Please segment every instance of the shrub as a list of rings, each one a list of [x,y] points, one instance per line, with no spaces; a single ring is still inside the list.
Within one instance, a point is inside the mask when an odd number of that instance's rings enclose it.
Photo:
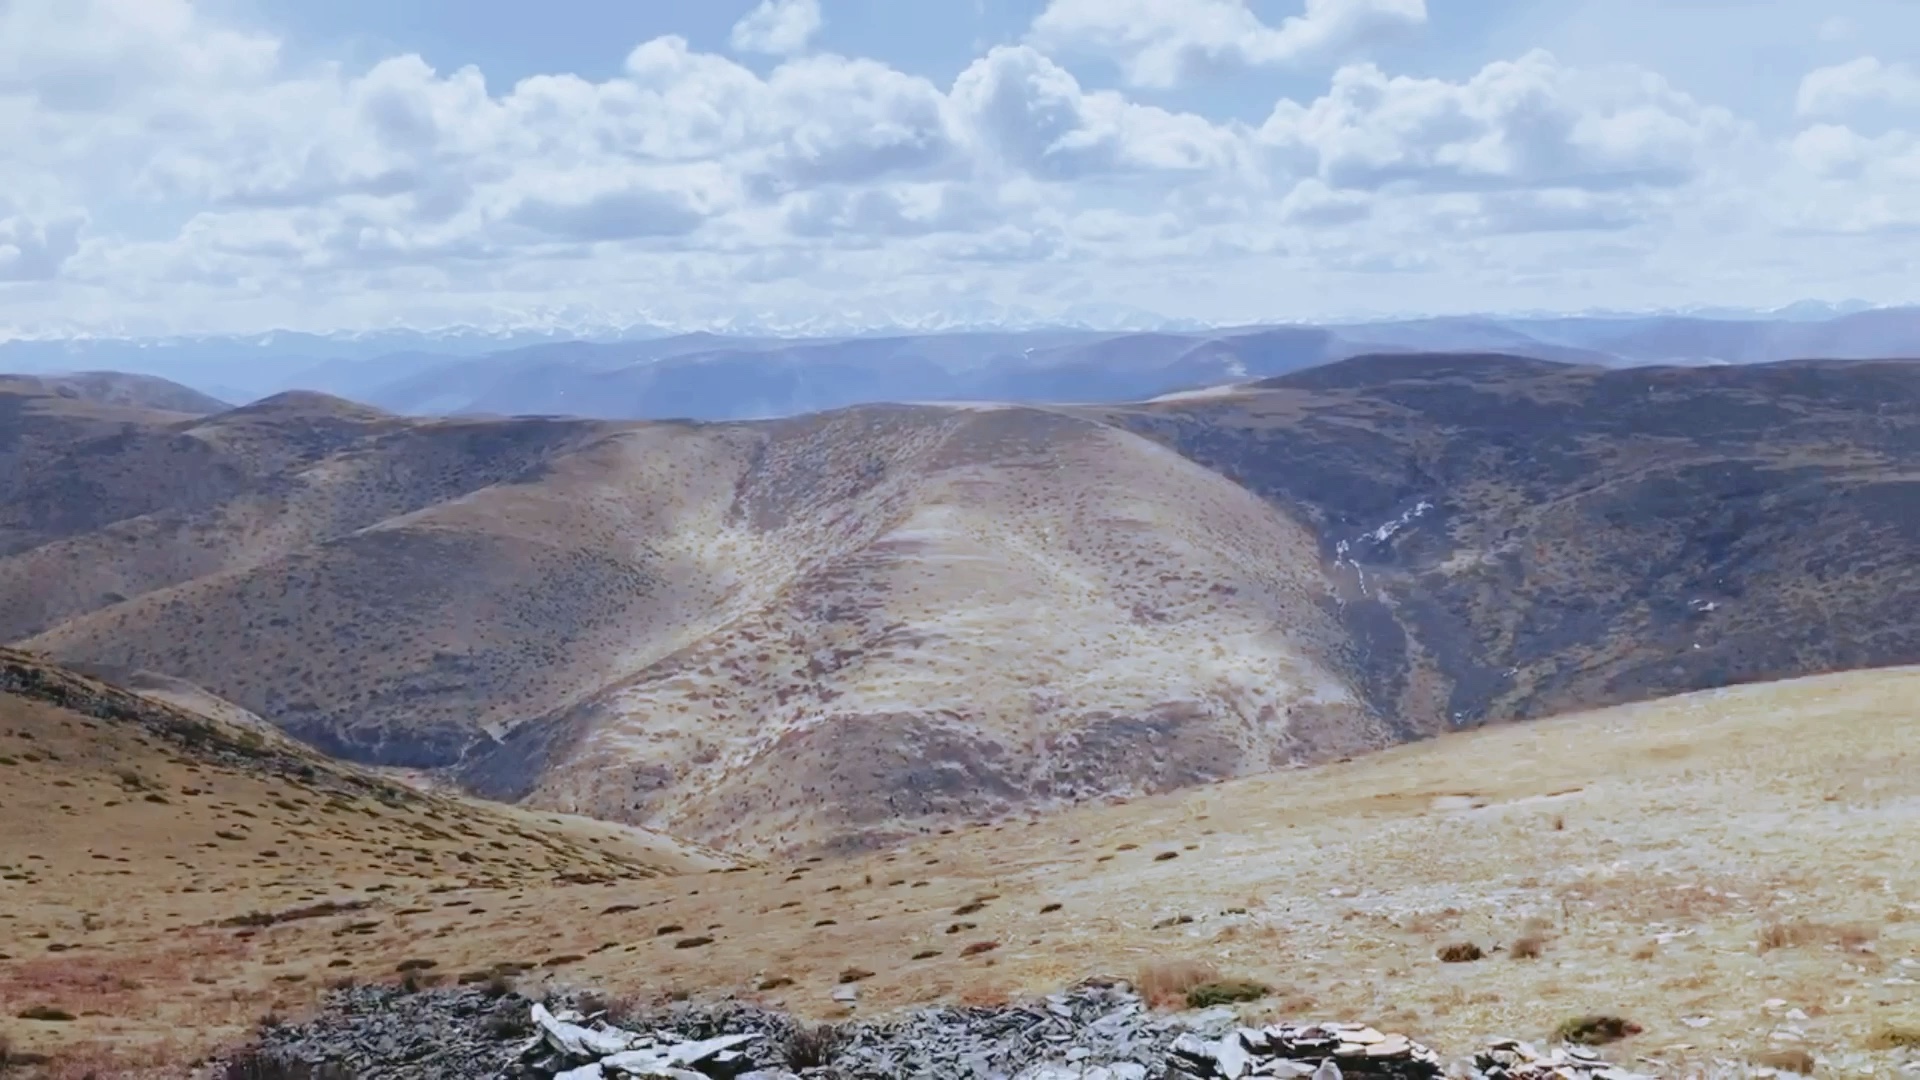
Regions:
[[[1509,954],[1512,959],[1521,960],[1537,959],[1543,954],[1545,946],[1545,940],[1543,936],[1536,934],[1526,934],[1515,940],[1510,947]]]
[[[992,941],[984,941],[969,944],[960,950],[961,957],[968,957],[982,954],[998,949],[1000,943]]]
[[[1256,1000],[1265,997],[1271,989],[1262,983],[1248,980],[1214,980],[1192,987],[1186,992],[1185,1001],[1189,1008],[1199,1009]]]
[[[1220,972],[1211,964],[1202,961],[1181,959],[1155,962],[1144,967],[1138,972],[1134,981],[1136,989],[1148,1002],[1163,1005],[1182,1000],[1191,989],[1203,984],[1221,980]]]
[[[1594,1046],[1607,1044],[1642,1032],[1643,1028],[1638,1024],[1620,1017],[1601,1014],[1591,1014],[1568,1019],[1557,1026],[1553,1035],[1558,1040],[1579,1045]]]
[[[43,1005],[37,1005],[26,1008],[16,1015],[19,1019],[48,1022],[70,1022],[76,1019],[74,1014],[58,1007]]]
[[[788,1068],[796,1071],[828,1066],[843,1040],[842,1034],[836,1026],[824,1025],[799,1025],[787,1037],[782,1047],[782,1056]]]
[[[874,972],[856,967],[850,967],[843,970],[838,977],[838,981],[843,984],[854,983],[873,977]]]
[[[1442,962],[1451,963],[1473,962],[1483,959],[1485,954],[1481,947],[1471,942],[1458,942],[1445,945],[1438,949],[1436,955]]]

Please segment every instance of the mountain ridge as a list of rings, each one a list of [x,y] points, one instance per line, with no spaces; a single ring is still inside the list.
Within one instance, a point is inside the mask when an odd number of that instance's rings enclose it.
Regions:
[[[182,678],[343,757],[439,771],[481,792],[658,827],[739,850],[873,846],[960,821],[1177,787],[1359,752],[1451,729],[1738,682],[1920,659],[1914,593],[1897,572],[1914,559],[1920,452],[1920,364],[1870,361],[1626,370],[1486,354],[1361,356],[1271,379],[1122,405],[869,405],[770,421],[420,420],[304,395],[191,421],[155,412],[104,442],[83,424],[45,469],[95,496],[65,527],[0,559],[1,632],[60,659]],[[170,494],[146,476],[182,438],[229,456],[227,488]],[[1819,625],[1823,634],[1783,639],[1780,625]]]

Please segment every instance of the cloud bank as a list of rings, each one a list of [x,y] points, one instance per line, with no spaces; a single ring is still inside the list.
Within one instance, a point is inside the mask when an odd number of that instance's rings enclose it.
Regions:
[[[147,332],[581,321],[812,326],[824,318],[908,323],[934,316],[990,320],[1012,307],[1047,314],[1133,306],[1214,321],[1337,314],[1394,303],[1429,310],[1778,301],[1811,292],[1883,292],[1915,277],[1904,247],[1886,242],[1920,224],[1920,74],[1871,55],[1801,73],[1790,115],[1778,123],[1690,95],[1653,70],[1571,64],[1540,48],[1493,60],[1454,78],[1397,74],[1367,56],[1380,41],[1426,32],[1425,0],[1310,0],[1271,23],[1237,0],[1052,0],[1019,40],[992,46],[942,81],[816,46],[826,18],[813,0],[767,0],[734,25],[728,44],[756,66],[667,35],[635,43],[618,75],[598,80],[558,71],[499,86],[473,67],[443,72],[408,54],[360,67],[295,63],[273,32],[222,22],[187,0],[11,0],[0,20],[0,332]],[[1230,70],[1285,68],[1319,89],[1267,102],[1254,120],[1182,110],[1166,94]]]

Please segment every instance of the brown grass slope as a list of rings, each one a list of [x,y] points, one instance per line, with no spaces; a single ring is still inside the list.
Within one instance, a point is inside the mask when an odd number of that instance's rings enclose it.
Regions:
[[[64,760],[14,765],[0,799],[30,798],[43,833],[0,840],[0,1031],[30,1051],[65,1046],[101,1075],[139,1076],[135,1063],[176,1063],[236,1034],[270,1007],[295,1008],[335,974],[394,979],[407,960],[449,976],[525,963],[529,991],[549,978],[642,997],[737,994],[822,1019],[845,1012],[829,997],[843,970],[861,967],[861,1015],[927,1001],[993,1002],[1104,973],[1162,984],[1185,970],[1262,981],[1274,993],[1248,1007],[1250,1017],[1360,1020],[1460,1052],[1495,1032],[1537,1040],[1581,1014],[1623,1015],[1646,1029],[1608,1055],[1660,1076],[1707,1075],[1716,1060],[1759,1064],[1781,1046],[1803,1046],[1840,1075],[1896,1076],[1903,1056],[1883,1035],[1920,1026],[1910,985],[1920,937],[1920,863],[1910,856],[1920,671],[1903,668],[1752,686],[1438,737],[1354,760],[957,831],[846,859],[773,863],[739,872],[566,884],[538,872],[503,890],[445,861],[415,878],[412,849],[447,850],[373,799],[335,817],[316,794],[164,761],[174,750],[131,747],[172,806],[131,808],[122,782],[76,747],[104,738],[69,714],[0,716],[0,754],[17,760],[51,746]],[[373,899],[373,908],[253,925],[218,925],[248,912],[286,913],[330,899]],[[294,844],[318,866],[305,889],[284,880]],[[77,1013],[72,1025],[15,1019],[35,1004]],[[1453,942],[1479,946],[1479,963],[1443,963],[1435,953]],[[509,829],[475,826],[519,853],[544,856]],[[267,820],[288,836],[263,860]],[[310,802],[303,820],[275,805],[289,796]]]
[[[372,434],[411,423],[324,395],[286,394],[206,417],[70,398],[32,381],[9,377],[0,380],[0,479],[0,555],[12,554],[64,537],[80,535],[131,518],[163,512],[178,514],[203,510],[268,483],[286,471],[318,460]]]
[[[1338,606],[1351,637],[1349,657],[1376,707],[1427,730],[1609,704],[1734,683],[1920,660],[1920,436],[1920,363],[1895,361],[1799,362],[1759,366],[1606,371],[1494,356],[1361,358],[1268,381],[1233,393],[1185,396],[1102,414],[1178,449],[1311,523],[1342,581]]]
[[[52,375],[0,375],[0,386],[37,395],[42,394],[112,406],[120,406],[199,416],[231,409],[229,404],[180,384],[155,376],[112,371],[82,371]]]
[[[437,909],[453,889],[465,896],[562,895],[725,864],[709,855],[640,831],[422,792],[335,762],[270,730],[233,724],[106,684],[17,651],[0,650],[0,1010],[0,1031],[31,1045],[37,1038],[119,1034],[162,1044],[182,993],[201,999],[191,1019],[195,1038],[241,1033],[276,1002],[303,1002],[328,973],[385,971],[365,955],[370,943],[405,935],[414,910]],[[283,967],[269,926],[307,920],[344,963]],[[79,1019],[50,1029],[17,1018],[34,1005],[58,1008]]]
[[[600,816],[634,820],[717,844],[776,847],[817,842],[875,843],[958,817],[982,817],[1113,794],[1157,791],[1384,744],[1392,738],[1326,658],[1339,646],[1339,626],[1316,601],[1327,591],[1309,533],[1237,487],[1181,458],[1108,426],[1031,408],[872,408],[726,432],[745,452],[721,478],[721,497],[690,508],[673,533],[690,560],[724,554],[727,583],[693,633],[667,638],[611,688],[526,725],[460,770],[476,788]]]
[[[761,425],[630,424],[549,460],[540,471],[264,561],[185,581],[62,623],[29,644],[68,660],[168,673],[205,687],[323,748],[360,760],[424,767],[455,766],[481,789],[742,845],[815,842],[1044,802],[1174,786],[1389,742],[1326,656],[1340,630],[1314,599],[1326,591],[1310,535],[1248,494],[1174,454],[1107,426],[1037,410],[880,407]]]
[[[300,453],[289,466],[244,479],[216,501],[189,500],[36,546],[0,561],[0,595],[12,598],[0,614],[0,639],[19,640],[71,619],[179,584],[254,567],[413,511],[458,498],[493,484],[539,472],[547,458],[596,435],[597,425],[564,421],[434,421],[395,426],[374,418],[359,439],[326,439],[323,445],[344,444],[310,462]],[[259,443],[264,438],[235,428],[276,428],[253,417],[228,417],[189,429],[184,438]]]
[[[446,770],[477,791],[657,826],[743,848],[876,843],[951,821],[1157,790],[1353,752],[1448,728],[1755,679],[1920,660],[1919,583],[1904,571],[1920,557],[1920,364],[1860,362],[1610,372],[1500,356],[1363,357],[1257,385],[1120,407],[869,406],[779,421],[721,424],[401,419],[319,395],[291,394],[202,419],[158,415],[104,436],[97,420],[20,422],[48,462],[0,511],[46,532],[37,511],[71,502],[52,537],[0,563],[0,610],[13,634],[62,659],[179,678],[330,751],[356,760]]]

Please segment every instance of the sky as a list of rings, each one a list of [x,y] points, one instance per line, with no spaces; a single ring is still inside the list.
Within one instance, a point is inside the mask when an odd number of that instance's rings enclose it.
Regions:
[[[1783,305],[1802,299],[1913,302],[1920,277],[1920,2],[1912,0],[497,0],[0,0],[0,337],[479,327],[812,329],[1062,320],[1116,324],[1144,318],[1232,323],[1408,314]]]

